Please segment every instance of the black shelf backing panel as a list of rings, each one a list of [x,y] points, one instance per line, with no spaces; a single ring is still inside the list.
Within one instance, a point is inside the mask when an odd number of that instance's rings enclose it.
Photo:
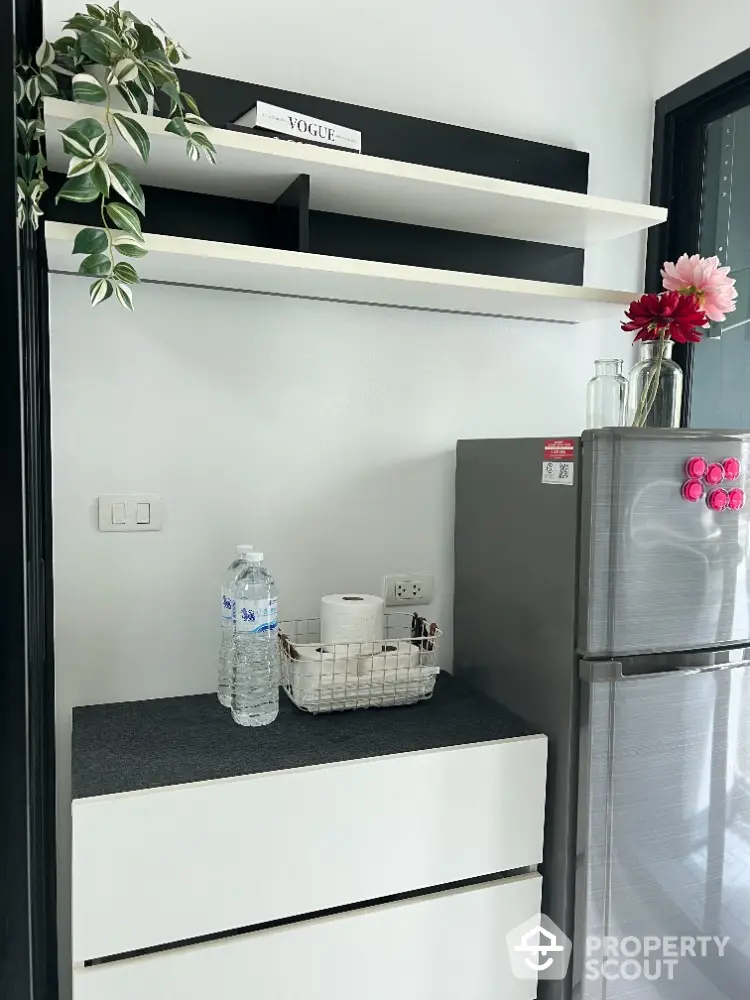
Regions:
[[[583,284],[584,251],[576,249],[309,210],[307,179],[302,175],[273,205],[145,186],[147,212],[143,231],[173,236],[308,252],[332,256],[575,285]],[[223,127],[261,100],[362,131],[364,151],[370,155],[583,193],[588,190],[588,153],[303,95],[183,70],[181,77],[184,88],[198,100],[202,113],[212,125]],[[50,220],[90,225],[100,225],[98,207],[62,201],[55,207],[54,196],[63,181],[62,175],[50,174],[50,190],[43,204]]]
[[[302,250],[318,254],[507,277],[581,285],[583,276],[583,251],[574,249],[321,212],[309,211],[309,226],[300,225],[300,210],[291,203],[266,204],[144,186],[148,214],[143,221],[143,231],[158,234],[288,250]],[[54,221],[93,226],[102,225],[98,204],[80,204],[62,200],[55,206],[53,198],[65,178],[60,174],[49,174],[50,189],[43,203],[46,217]]]
[[[254,106],[260,100],[357,130],[362,133],[362,152],[373,156],[582,193],[587,193],[589,154],[584,152],[355,105],[185,70],[180,72],[182,87],[197,99],[203,116],[213,126],[224,127]]]

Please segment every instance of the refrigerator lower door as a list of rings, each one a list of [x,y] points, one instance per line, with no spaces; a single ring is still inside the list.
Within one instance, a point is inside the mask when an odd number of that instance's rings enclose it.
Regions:
[[[750,996],[750,649],[746,649],[581,663],[582,704],[573,996],[582,1000],[744,1000]]]

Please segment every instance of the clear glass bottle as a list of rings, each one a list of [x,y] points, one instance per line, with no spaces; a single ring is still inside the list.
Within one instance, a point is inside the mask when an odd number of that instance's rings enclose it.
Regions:
[[[615,427],[621,426],[625,423],[628,381],[622,374],[623,361],[618,359],[595,360],[595,375],[587,384],[587,405],[586,428]]]
[[[683,374],[681,368],[672,358],[673,341],[664,342],[664,352],[657,387],[655,387],[656,370],[659,366],[658,357],[660,341],[639,342],[640,356],[630,373],[628,411],[629,409],[629,421],[633,426],[666,428],[680,426],[683,386]],[[646,414],[644,406],[639,409],[645,391],[650,384],[652,390],[653,404]]]

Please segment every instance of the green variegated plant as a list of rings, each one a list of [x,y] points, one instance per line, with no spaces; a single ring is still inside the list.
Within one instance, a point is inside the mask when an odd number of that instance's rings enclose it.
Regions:
[[[109,160],[117,134],[147,163],[150,152],[150,138],[140,123],[128,113],[111,108],[112,95],[117,92],[133,112],[146,114],[157,90],[170,100],[169,120],[165,130],[185,138],[188,158],[197,162],[202,152],[211,163],[215,163],[215,149],[201,128],[206,125],[193,98],[182,90],[175,68],[188,55],[156,22],[144,23],[130,11],[121,9],[119,0],[110,9],[86,3],[86,13],[75,14],[65,25],[66,34],[54,42],[44,41],[33,58],[21,59],[17,67],[16,86],[18,149],[18,225],[37,228],[42,214],[40,200],[47,187],[42,142],[45,132],[40,103],[45,96],[64,95],[79,103],[103,106],[104,121],[86,116],[61,131],[63,146],[70,159],[67,177],[56,197],[76,202],[99,202],[102,228],[86,228],[77,235],[72,253],[85,255],[78,272],[95,278],[89,289],[93,306],[114,295],[122,305],[132,310],[131,285],[140,281],[134,265],[117,257],[139,258],[146,254],[139,215],[145,215],[145,194],[127,166]]]

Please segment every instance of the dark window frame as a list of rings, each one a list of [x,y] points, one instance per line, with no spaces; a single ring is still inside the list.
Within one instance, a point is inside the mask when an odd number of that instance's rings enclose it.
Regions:
[[[706,127],[711,122],[750,104],[750,48],[662,97],[656,102],[651,187],[651,203],[668,207],[669,220],[649,233],[646,269],[646,291],[661,291],[660,271],[663,260],[673,260],[684,252],[697,252],[700,230],[703,163]],[[694,346],[675,344],[674,357],[685,373],[682,421],[685,427],[690,421]]]

